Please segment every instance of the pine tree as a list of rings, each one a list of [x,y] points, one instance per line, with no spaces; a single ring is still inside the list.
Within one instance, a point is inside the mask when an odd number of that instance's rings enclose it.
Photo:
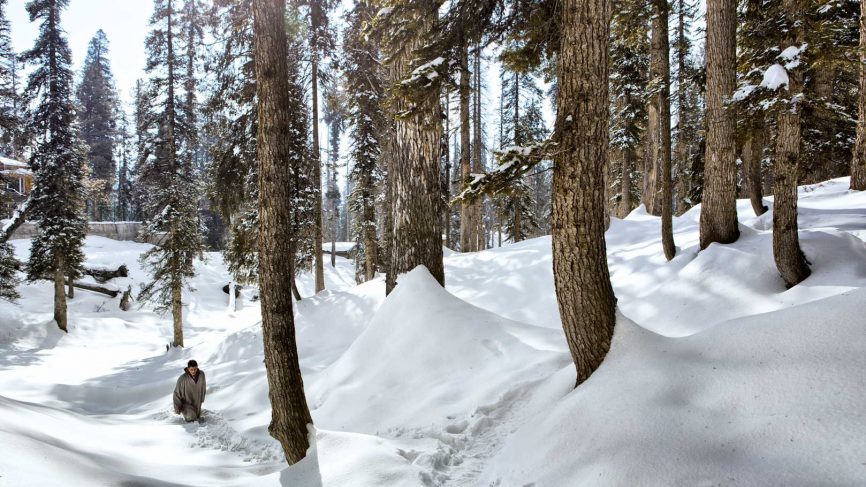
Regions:
[[[850,189],[862,191],[866,190],[866,3],[860,1],[860,15],[859,28],[860,40],[858,57],[859,61],[858,78],[859,83],[858,98],[858,111],[859,115],[856,134],[856,140],[851,165],[851,176]]]
[[[77,98],[80,109],[79,115],[82,137],[88,148],[88,161],[90,165],[91,192],[88,204],[89,217],[97,221],[105,221],[112,218],[113,189],[117,171],[115,156],[115,145],[118,134],[119,102],[108,58],[109,42],[104,32],[100,29],[90,41],[79,84],[77,90]]]
[[[140,299],[154,301],[160,311],[171,310],[174,328],[173,346],[183,347],[183,289],[195,274],[194,259],[202,255],[203,247],[197,210],[199,186],[189,154],[191,143],[195,140],[194,127],[184,117],[189,98],[183,99],[184,88],[190,85],[184,63],[185,59],[179,53],[181,30],[178,23],[180,9],[175,8],[178,0],[155,0],[151,25],[153,29],[147,39],[146,46],[149,52],[147,70],[150,75],[149,96],[154,112],[149,118],[156,135],[147,141],[149,157],[144,161],[140,181],[148,187],[145,202],[145,215],[148,219],[145,234],[152,239],[159,239],[159,244],[142,255],[142,264],[150,270],[151,280],[141,288]]]
[[[649,62],[649,32],[647,19],[650,15],[648,3],[637,0],[618,0],[613,3],[613,20],[611,26],[611,66],[610,85],[612,105],[610,134],[611,140],[611,182],[617,184],[619,188],[610,201],[616,205],[616,215],[622,219],[635,208],[635,202],[641,194],[636,166],[638,159],[638,151],[647,126],[647,116],[643,93],[644,87],[648,84]]]
[[[73,80],[70,51],[60,23],[61,12],[68,4],[68,0],[38,0],[27,3],[31,23],[41,19],[40,29],[34,47],[22,55],[22,59],[33,66],[26,89],[29,98],[35,100],[35,108],[31,118],[36,139],[30,163],[36,174],[30,211],[33,219],[38,222],[39,232],[33,239],[30,258],[27,267],[28,279],[33,280],[51,276],[55,284],[54,318],[60,329],[66,331],[68,322],[63,278],[70,277],[70,282],[80,275],[83,261],[82,245],[88,227],[84,215],[84,156],[79,137],[72,98]]]
[[[561,28],[558,61],[557,130],[560,134],[560,148],[555,159],[552,214],[554,279],[563,327],[577,372],[577,385],[586,380],[601,363],[609,349],[614,330],[616,301],[609,278],[604,231],[605,226],[604,175],[607,163],[608,137],[608,59],[610,23],[610,2],[606,0],[565,0],[561,5]]]
[[[524,146],[544,140],[548,135],[544,128],[540,108],[541,91],[531,73],[513,71],[503,68],[500,74],[502,86],[500,110],[501,127],[500,142],[501,146]],[[512,186],[500,194],[496,203],[497,217],[504,222],[503,227],[513,243],[532,237],[539,228],[539,220],[544,217],[535,196],[539,192],[548,194],[541,196],[549,200],[549,188],[544,188],[543,173],[545,167],[538,167],[538,174],[517,179]]]
[[[777,131],[775,149],[774,174],[773,249],[777,267],[788,288],[794,286],[809,276],[810,271],[799,244],[797,216],[797,198],[798,166],[801,142],[801,114],[800,99],[804,84],[804,67],[800,60],[800,50],[805,49],[804,34],[807,29],[801,3],[796,0],[783,0],[780,11],[786,34],[781,38],[780,48],[782,61],[789,61],[784,66],[789,80],[785,88],[780,87],[779,104],[776,120]]]
[[[120,161],[117,177],[117,202],[115,214],[117,219],[121,221],[132,221],[136,219],[133,191],[133,175],[134,167],[132,166],[133,160],[133,137],[130,131],[129,122],[125,113],[121,109],[120,114],[120,123],[118,131],[118,157]]]
[[[651,195],[655,208],[661,217],[661,229],[663,248],[666,259],[671,260],[675,255],[675,246],[672,231],[671,142],[670,111],[670,77],[668,15],[668,0],[653,0],[651,66],[650,92],[652,100],[651,105],[651,112],[656,114],[657,121],[656,128],[657,132],[649,134],[651,140],[653,173],[658,175],[658,181],[661,187],[656,189],[658,194]]]
[[[210,148],[211,164],[208,173],[208,193],[228,226],[228,241],[223,254],[230,272],[239,283],[255,283],[258,279],[258,184],[256,135],[257,131],[257,108],[253,37],[252,0],[218,0],[214,5],[212,34],[221,48],[209,61],[215,74],[212,91],[205,105],[208,122],[206,129],[215,142]]]
[[[7,0],[0,0],[0,150],[4,155],[14,158],[20,157],[22,149],[21,145],[23,118],[21,112],[21,101],[17,86],[17,57],[11,43],[11,25],[6,15]]]
[[[281,443],[289,465],[304,459],[309,446],[308,427],[313,422],[306,402],[298,359],[291,296],[294,258],[292,246],[292,165],[285,162],[297,160],[297,154],[285,134],[292,133],[291,119],[298,114],[292,104],[287,49],[285,3],[281,0],[254,0],[255,59],[258,102],[258,123],[259,213],[261,217],[259,241],[260,255],[260,281],[265,359],[272,415],[268,432]]]
[[[388,146],[388,175],[392,191],[392,213],[389,217],[394,228],[389,251],[390,265],[390,289],[396,276],[410,271],[420,265],[425,265],[437,281],[444,286],[444,271],[442,247],[439,188],[440,141],[442,127],[439,109],[439,76],[431,78],[427,73],[444,63],[444,58],[438,57],[432,62],[423,62],[419,54],[424,47],[425,37],[434,30],[438,15],[435,2],[422,1],[418,2],[394,2],[390,11],[378,19],[386,27],[383,45],[391,83],[401,88],[393,91],[390,103],[394,122]]]
[[[321,152],[319,132],[319,101],[320,61],[333,50],[334,38],[331,30],[328,15],[335,6],[333,0],[304,0],[300,2],[309,8],[309,45],[312,95],[311,99],[312,107],[312,147],[313,167],[312,178],[313,186],[319,194],[314,201],[314,253],[315,293],[325,290],[322,249],[323,244],[321,160]]]
[[[329,239],[331,243],[331,266],[336,267],[336,242],[338,238],[340,218],[339,211],[341,196],[338,184],[338,174],[340,142],[346,119],[345,94],[333,81],[325,85],[324,98],[323,120],[328,128],[328,156],[326,166],[326,174],[327,180],[325,197],[328,203],[326,210]]]
[[[736,166],[734,140],[734,111],[727,101],[733,97],[736,80],[736,3],[732,0],[707,0],[707,56],[706,123],[708,127],[702,210],[700,216],[700,248],[704,249],[712,243],[733,243],[739,236],[736,206]]]

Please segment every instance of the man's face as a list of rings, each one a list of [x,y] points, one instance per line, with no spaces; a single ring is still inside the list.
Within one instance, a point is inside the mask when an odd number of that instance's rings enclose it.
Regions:
[[[188,369],[189,373],[193,376],[196,376],[198,371],[198,367],[196,366],[190,366],[192,367],[188,367]]]

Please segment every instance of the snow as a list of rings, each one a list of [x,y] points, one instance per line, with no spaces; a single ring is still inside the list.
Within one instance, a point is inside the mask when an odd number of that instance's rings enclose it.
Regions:
[[[611,351],[599,370],[579,388],[573,390],[574,372],[560,326],[552,276],[549,236],[477,253],[445,253],[446,289],[439,287],[423,267],[404,275],[386,300],[381,277],[356,287],[352,261],[338,257],[336,267],[325,266],[327,290],[314,296],[312,275],[298,276],[303,301],[296,303],[297,335],[302,372],[315,425],[307,459],[289,468],[278,445],[266,432],[270,417],[256,288],[244,286],[233,310],[222,287],[231,280],[218,253],[195,265],[198,273],[185,297],[185,349],[165,351],[171,336],[171,319],[154,314],[147,306],[120,312],[117,300],[79,290],[70,304],[70,334],[61,334],[51,322],[51,282],[23,284],[19,304],[0,303],[0,484],[14,486],[68,485],[311,486],[838,485],[862,485],[866,480],[866,388],[866,245],[866,193],[849,191],[847,177],[799,188],[801,242],[814,274],[788,291],[772,264],[772,212],[756,217],[747,199],[738,201],[741,239],[698,252],[699,206],[673,220],[678,255],[668,263],[661,252],[660,221],[639,208],[624,219],[613,219],[607,237],[611,277],[618,299],[618,320]],[[176,377],[191,357],[208,373],[209,391],[202,423],[185,424],[170,411],[170,394]],[[88,236],[85,247],[89,266],[128,265],[131,277],[113,280],[112,286],[136,289],[145,277],[136,258],[151,246]],[[18,257],[26,258],[30,241],[13,240]]]
[[[775,90],[782,86],[788,86],[789,79],[785,68],[777,63],[768,67],[764,74],[761,86],[771,90]]]
[[[335,242],[336,252],[350,252],[355,248],[356,244],[355,242]],[[325,242],[322,246],[323,251],[329,253],[331,250],[332,242]]]
[[[3,165],[12,167],[29,168],[29,164],[25,162],[20,161],[1,156],[0,157],[0,165]]]

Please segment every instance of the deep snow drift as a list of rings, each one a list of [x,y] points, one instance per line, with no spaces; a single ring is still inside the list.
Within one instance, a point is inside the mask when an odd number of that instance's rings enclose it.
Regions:
[[[625,220],[613,220],[607,239],[612,280],[620,303],[612,350],[598,372],[573,391],[573,372],[558,319],[548,237],[478,253],[447,255],[444,291],[422,267],[406,275],[386,301],[381,279],[355,287],[351,262],[338,257],[336,269],[326,265],[327,291],[297,303],[298,342],[308,399],[316,425],[314,445],[304,462],[288,468],[266,430],[270,417],[255,288],[247,288],[233,310],[221,288],[230,279],[218,254],[196,265],[199,273],[186,297],[186,349],[166,351],[171,321],[144,308],[120,312],[117,301],[81,290],[70,304],[70,334],[64,335],[51,323],[51,284],[24,284],[20,304],[0,303],[0,485],[270,485],[384,486],[765,485],[866,485],[866,253],[866,193],[848,192],[846,178],[800,188],[801,240],[814,274],[799,286],[786,291],[772,264],[770,213],[756,218],[747,201],[738,201],[742,236],[738,242],[697,252],[699,207],[674,221],[678,257],[667,263],[662,255],[658,219],[637,210]],[[196,358],[208,375],[209,391],[202,424],[185,424],[170,412],[170,392],[187,359]],[[90,237],[86,249],[89,265],[129,265],[131,278],[112,281],[117,288],[136,287],[145,277],[136,260],[147,245]],[[312,279],[307,274],[299,280],[303,296],[312,294]],[[30,242],[13,241],[19,257],[26,258]]]

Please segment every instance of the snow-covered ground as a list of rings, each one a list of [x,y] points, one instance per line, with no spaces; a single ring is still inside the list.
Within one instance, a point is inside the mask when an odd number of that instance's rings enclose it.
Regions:
[[[327,291],[297,303],[298,343],[308,400],[316,426],[314,447],[302,464],[287,468],[277,443],[266,434],[270,417],[255,289],[246,289],[233,311],[221,288],[229,279],[219,254],[197,264],[199,273],[187,298],[186,349],[166,351],[171,321],[146,309],[120,312],[117,300],[79,290],[70,305],[70,333],[64,336],[51,322],[51,284],[22,285],[20,304],[0,303],[0,486],[185,485],[208,486],[355,486],[796,485],[866,485],[866,193],[849,192],[847,178],[800,188],[801,241],[814,275],[787,291],[773,267],[770,214],[755,218],[747,201],[738,201],[742,236],[738,242],[697,252],[699,208],[674,220],[678,257],[667,263],[661,251],[658,219],[637,210],[625,220],[614,220],[607,235],[610,265],[620,313],[611,351],[601,368],[578,389],[572,390],[574,373],[559,324],[551,268],[549,237],[473,254],[449,254],[446,258],[446,289],[440,288],[423,268],[406,275],[386,301],[381,279],[355,287],[352,263],[338,257],[336,269],[326,265]],[[187,359],[195,358],[207,373],[209,389],[202,424],[185,424],[170,412],[170,392]],[[148,246],[93,237],[87,239],[88,264],[111,266],[126,262],[132,275],[113,284],[124,289],[145,279],[136,258]],[[307,274],[299,280],[303,296],[311,296],[313,282]],[[25,259],[30,242],[14,241],[17,254]]]

